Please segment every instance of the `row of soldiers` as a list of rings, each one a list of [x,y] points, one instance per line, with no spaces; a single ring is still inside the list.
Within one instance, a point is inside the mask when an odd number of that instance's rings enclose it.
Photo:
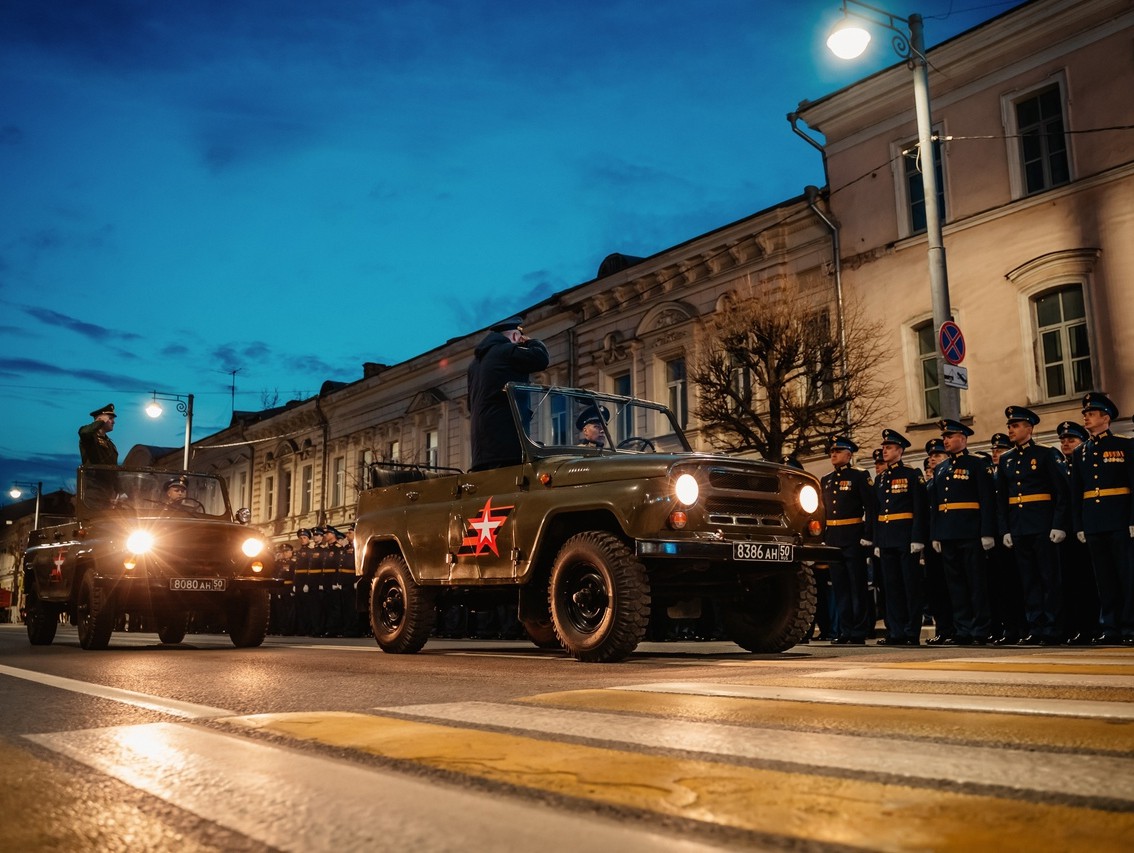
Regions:
[[[822,478],[827,517],[826,542],[839,548],[844,560],[830,567],[837,626],[834,644],[864,644],[871,627],[867,563],[873,562],[885,599],[886,645],[919,645],[924,613],[930,613],[937,629],[929,644],[1134,645],[1134,441],[1111,431],[1119,409],[1105,393],[1090,392],[1082,399],[1082,425],[1067,420],[1058,426],[1060,449],[1037,444],[1032,435],[1041,418],[1023,405],[1005,409],[1006,431],[991,437],[992,454],[970,453],[967,444],[974,431],[958,420],[939,420],[941,436],[926,443],[926,476],[901,460],[911,442],[895,430],[883,429],[881,447],[874,452],[876,478],[850,465],[857,446],[845,436],[834,439],[829,450],[834,470]]]
[[[279,574],[284,578],[284,585],[272,593],[269,633],[317,637],[358,637],[364,634],[364,620],[355,607],[355,568],[354,529],[353,523],[344,533],[331,525],[297,530],[298,547],[285,542],[277,550],[276,557]]]

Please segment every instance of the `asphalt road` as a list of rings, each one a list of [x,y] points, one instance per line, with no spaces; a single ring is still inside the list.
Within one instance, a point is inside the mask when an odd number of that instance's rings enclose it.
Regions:
[[[454,851],[762,849],[1004,850],[1129,850],[1134,833],[1134,649],[1056,649],[831,647],[817,642],[781,655],[751,655],[728,643],[646,644],[624,664],[589,665],[519,642],[433,640],[418,656],[386,656],[369,640],[270,638],[260,649],[236,650],[224,636],[191,635],[179,646],[161,646],[153,634],[114,634],[109,651],[82,652],[72,628],[62,628],[54,646],[31,648],[21,626],[0,627],[0,850],[375,850]]]

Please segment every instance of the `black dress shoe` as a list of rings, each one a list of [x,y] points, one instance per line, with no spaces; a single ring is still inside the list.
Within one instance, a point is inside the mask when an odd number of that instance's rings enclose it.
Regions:
[[[971,644],[975,646],[983,646],[988,645],[989,641],[985,638],[971,638]]]
[[[1015,645],[1020,642],[1014,637],[1003,636],[993,641],[992,645],[999,646],[1004,646]]]
[[[1041,644],[1042,640],[1039,636],[1033,635],[1031,634],[1020,640],[1020,645],[1025,646],[1037,646]]]
[[[1086,646],[1091,644],[1092,639],[1090,635],[1082,632],[1075,634],[1066,641],[1066,645],[1071,646]]]
[[[1134,646],[1134,637],[1124,637],[1122,640],[1122,644],[1126,646]]]
[[[967,646],[972,645],[975,641],[969,637],[956,637],[946,643],[950,645]]]
[[[1103,646],[1115,646],[1123,644],[1121,638],[1113,636],[1104,635],[1095,638],[1091,642],[1092,645]]]
[[[935,636],[926,640],[926,645],[945,645],[950,643],[950,638],[942,635],[935,635]]]

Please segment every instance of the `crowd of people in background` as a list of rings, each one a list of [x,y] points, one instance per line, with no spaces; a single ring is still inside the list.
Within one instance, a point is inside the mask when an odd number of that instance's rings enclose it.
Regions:
[[[1111,430],[1120,412],[1106,393],[1090,392],[1082,400],[1083,422],[1065,421],[1058,425],[1059,448],[1038,445],[1032,435],[1041,418],[1023,405],[1005,409],[1006,432],[990,436],[991,453],[971,453],[966,445],[975,431],[958,420],[940,420],[941,437],[926,442],[924,474],[901,461],[911,442],[895,430],[883,429],[880,447],[873,451],[874,477],[850,464],[858,445],[843,435],[832,440],[829,448],[833,470],[822,478],[827,520],[826,543],[838,548],[843,558],[819,573],[818,639],[838,644],[863,644],[875,634],[876,619],[883,618],[886,629],[878,645],[920,646],[923,624],[935,627],[928,645],[1134,645],[1134,441]]]

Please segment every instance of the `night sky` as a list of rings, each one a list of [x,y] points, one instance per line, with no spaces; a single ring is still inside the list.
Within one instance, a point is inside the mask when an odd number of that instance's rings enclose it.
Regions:
[[[14,480],[43,481],[45,491],[74,486],[78,430],[91,410],[113,400],[120,415],[114,437],[122,457],[135,444],[182,445],[185,420],[173,411],[153,422],[141,411],[151,391],[195,395],[194,438],[226,427],[234,408],[255,410],[316,394],[324,380],[357,381],[364,361],[399,363],[593,277],[609,252],[647,256],[790,198],[823,181],[820,155],[792,132],[785,116],[803,99],[814,100],[898,61],[880,28],[865,58],[848,64],[829,56],[823,41],[840,14],[838,0],[672,0],[545,3],[475,0],[448,3],[394,0],[4,0],[0,5],[0,391],[0,488]],[[912,10],[923,14],[930,46],[1017,6],[1017,2],[926,0]]]

